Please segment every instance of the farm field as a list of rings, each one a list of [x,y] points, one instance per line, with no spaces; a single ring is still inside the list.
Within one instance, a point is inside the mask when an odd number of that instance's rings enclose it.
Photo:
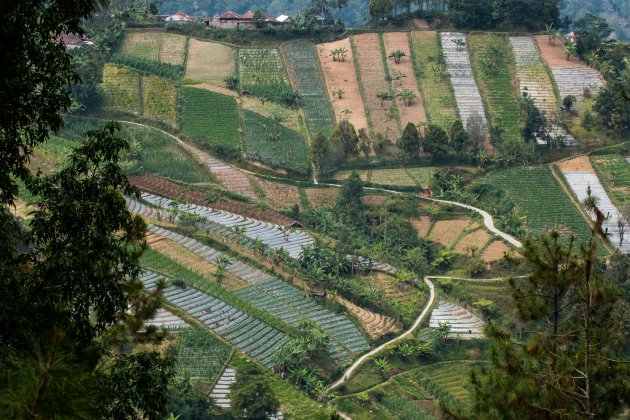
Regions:
[[[340,171],[335,174],[335,179],[339,180],[343,180],[348,178],[352,172],[356,172],[363,181],[381,185],[404,186],[417,186],[425,188],[429,186],[430,181],[437,168],[431,167],[410,167],[408,168],[378,169],[370,170],[344,170]]]
[[[237,151],[241,149],[241,140],[239,136],[240,119],[237,105],[234,98],[205,90],[191,87],[181,87],[183,106],[181,121],[183,134],[212,149],[220,149]]]
[[[140,76],[137,72],[126,67],[121,67],[106,63],[103,69],[102,87],[105,106],[118,108],[131,113],[139,114],[141,110],[141,105],[140,86],[141,80]]]
[[[512,47],[504,36],[487,34],[470,34],[468,38],[469,49],[472,63],[479,82],[480,91],[487,105],[492,125],[498,127],[502,133],[502,140],[512,142],[521,142],[521,133],[523,122],[515,90],[512,84],[512,76],[510,72],[512,57]]]
[[[431,240],[439,243],[447,247],[453,246],[464,230],[470,227],[472,222],[470,219],[466,218],[465,219],[439,220],[435,222],[428,236]]]
[[[407,105],[401,100],[397,98],[397,103],[401,124],[403,128],[410,122],[416,125],[427,120],[423,104],[423,98],[419,91],[413,66],[411,53],[409,45],[409,34],[406,32],[385,32],[383,36],[385,51],[388,57],[392,51],[399,50],[405,52],[405,57],[402,57],[400,64],[396,64],[393,58],[388,58],[387,63],[389,74],[392,78],[402,77],[399,81],[392,81],[392,87],[395,94],[401,89],[408,89],[416,95],[415,99]]]
[[[328,208],[334,206],[338,198],[339,192],[338,188],[305,188],[304,191],[308,200],[311,209],[314,209],[323,207]]]
[[[264,101],[254,97],[245,97],[247,96],[239,98],[242,110],[247,110],[261,115],[266,118],[274,119],[280,122],[281,125],[287,128],[295,131],[303,135],[307,135],[306,127],[304,125],[302,116],[297,108],[292,108],[275,103],[274,102]]]
[[[182,35],[153,31],[144,32],[128,31],[125,34],[120,51],[121,53],[142,59],[158,61],[170,64],[180,65],[184,63],[186,44],[186,37]]]
[[[165,79],[154,76],[147,75],[142,77],[143,109],[142,107],[143,115],[157,121],[161,121],[173,127],[176,125],[176,106],[177,88],[174,83]]]
[[[510,251],[510,247],[506,245],[506,244],[499,240],[495,240],[489,244],[483,252],[481,256],[484,262],[488,263],[492,263],[498,261],[502,259],[506,253]]]
[[[265,194],[265,199],[272,208],[279,210],[290,210],[295,205],[300,203],[300,195],[297,187],[292,185],[271,182],[263,179],[256,179],[257,183]]]
[[[178,375],[185,376],[189,376],[192,380],[201,382],[208,385],[212,384],[216,378],[221,373],[221,369],[226,361],[230,351],[230,347],[226,344],[212,335],[209,331],[199,328],[189,328],[179,332],[179,339],[177,345],[177,367]]]
[[[72,151],[78,144],[76,141],[58,136],[51,136],[48,141],[39,145],[35,148],[34,153],[38,158],[44,159],[52,164],[57,165],[64,163]]]
[[[335,118],[330,104],[327,98],[326,85],[322,77],[322,74],[314,45],[308,41],[299,40],[290,42],[284,45],[284,50],[297,85],[297,89],[301,96],[301,105],[304,112],[307,127],[313,137],[320,132],[328,136],[331,134],[335,123]]]
[[[451,76],[451,80],[456,100],[459,117],[465,128],[470,117],[475,114],[480,116],[487,127],[487,123],[483,103],[473,73],[468,52],[469,47],[464,34],[456,32],[444,32],[440,34],[442,47],[445,57],[446,67]],[[459,40],[463,41],[465,45],[460,46],[455,43]]]
[[[338,120],[343,117],[342,111],[348,108],[351,112],[348,117],[349,122],[353,124],[356,130],[363,128],[369,131],[369,127],[365,109],[357,76],[352,48],[349,37],[335,42],[317,45],[317,51],[325,79],[327,91],[336,116]],[[338,49],[345,49],[347,54],[343,61],[333,61],[330,51]],[[344,89],[344,93],[341,99],[333,93],[334,89]]]
[[[477,250],[481,250],[484,246],[491,238],[490,234],[488,234],[486,230],[480,227],[479,228],[467,234],[458,241],[454,248],[455,251],[464,254],[470,254],[470,247],[477,247]],[[474,229],[475,227],[474,225],[469,229]]]
[[[188,55],[186,65],[185,78],[197,81],[202,81],[216,86],[225,87],[224,78],[235,74],[235,51],[230,47],[223,44],[197,40],[192,38],[189,40]]]
[[[526,217],[524,224],[530,234],[537,235],[554,227],[564,235],[575,234],[579,243],[586,243],[590,235],[589,227],[577,209],[563,191],[553,176],[550,169],[544,166],[532,166],[505,170],[494,173],[477,182],[481,184],[486,183],[502,189],[515,204],[520,215]]]
[[[244,137],[244,151],[249,159],[257,160],[266,164],[288,169],[299,173],[306,174],[310,172],[309,148],[304,137],[296,132],[276,123],[271,119],[250,111],[244,110],[243,115]]]
[[[432,68],[437,65],[437,61],[441,50],[437,33],[428,31],[413,31],[411,34],[411,41],[414,64],[415,71],[419,73],[418,80],[421,88],[422,98],[425,104],[425,112],[430,123],[446,128],[450,127],[454,121],[458,119],[456,104],[452,89],[448,78],[436,78],[433,72]]]
[[[594,169],[613,202],[626,218],[630,218],[630,164],[623,155],[592,155],[590,159]]]
[[[380,133],[384,136],[395,141],[400,137],[400,130],[398,124],[398,117],[392,118],[388,118],[387,113],[389,107],[396,104],[392,101],[386,101],[382,105],[380,100],[376,95],[381,92],[390,92],[389,86],[386,80],[386,71],[384,66],[380,43],[379,35],[375,33],[366,33],[368,34],[354,35],[351,39],[355,64],[360,72],[360,86],[365,102],[364,102],[373,134]]]
[[[440,363],[417,369],[405,375],[409,377],[421,385],[438,398],[453,398],[458,403],[464,406],[470,405],[473,399],[472,390],[472,386],[470,383],[470,372],[474,364],[469,361],[453,361]]]
[[[571,56],[568,61],[562,42],[556,38],[554,42],[550,43],[547,36],[543,35],[539,35],[535,37],[542,56],[545,61],[551,70],[555,82],[558,89],[561,100],[567,96],[572,95],[578,99],[578,104],[585,99],[584,94],[585,89],[590,90],[592,94],[596,94],[598,89],[603,86],[602,78],[596,70],[582,63],[576,58]]]
[[[291,90],[286,71],[283,64],[279,50],[275,48],[259,48],[249,47],[238,49],[238,70],[241,89],[247,90],[257,97],[265,97],[269,100],[281,101],[285,92]]]

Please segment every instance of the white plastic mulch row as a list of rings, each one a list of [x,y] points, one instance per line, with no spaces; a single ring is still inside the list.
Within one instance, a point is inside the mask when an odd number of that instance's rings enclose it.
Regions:
[[[536,106],[543,112],[547,114],[555,114],[558,110],[558,106],[553,89],[542,60],[532,38],[528,36],[509,37],[514,54],[516,65],[516,71],[519,82],[519,87],[521,94],[525,93],[534,99]],[[554,137],[563,137],[565,145],[577,145],[575,138],[560,126],[552,125],[550,135]],[[538,144],[546,144],[545,140],[538,140]]]
[[[459,46],[455,42],[460,39],[466,42],[465,34],[452,32],[441,32],[441,39],[442,49],[445,55],[446,66],[450,76],[461,121],[465,127],[471,115],[477,114],[482,118],[484,125],[488,126],[485,117],[483,105],[479,91],[475,81],[467,49],[467,45]]]
[[[430,328],[438,328],[442,323],[446,323],[450,325],[450,332],[449,337],[470,339],[475,338],[483,338],[483,334],[484,322],[469,311],[455,304],[441,301],[438,305],[432,312],[429,324]]]
[[[603,83],[597,71],[585,65],[578,67],[551,67],[552,72],[561,98],[572,95],[579,100],[584,100],[584,88],[588,88],[594,97],[598,93],[599,89],[603,87]]]
[[[209,395],[214,401],[216,405],[222,408],[229,409],[230,407],[230,392],[231,394],[230,386],[236,382],[236,373],[235,369],[231,368],[226,368],[217,382],[212,389]]]
[[[171,304],[180,308],[242,351],[266,366],[272,368],[277,352],[289,341],[289,337],[282,332],[228,304],[210,295],[189,286],[182,287],[172,284],[168,286],[169,279],[159,274],[149,271],[145,271],[140,275],[140,279],[148,290],[155,290],[159,281],[167,282],[167,287],[163,291],[164,298]]]
[[[150,326],[161,327],[165,328],[169,330],[178,330],[183,329],[188,327],[188,324],[182,319],[163,308],[159,308],[156,313],[154,317],[146,322],[145,325]]]
[[[623,252],[630,252],[630,228],[626,227],[624,238],[622,243],[620,243],[620,233],[618,225],[618,220],[624,220],[619,211],[612,202],[596,175],[591,172],[569,171],[563,173],[568,183],[581,203],[588,197],[588,188],[590,187],[592,196],[596,197],[598,207],[603,214],[608,217],[603,224],[604,230],[608,233],[610,242]],[[595,220],[595,215],[591,213],[591,217]]]
[[[271,223],[258,220],[222,210],[215,210],[208,207],[191,204],[176,203],[176,207],[180,211],[203,217],[210,221],[221,225],[230,228],[237,226],[245,229],[244,235],[252,239],[259,239],[268,246],[274,249],[278,249],[282,248],[287,251],[292,258],[298,258],[302,252],[302,248],[306,246],[314,243],[313,238],[301,231],[295,231],[285,234],[280,226]],[[173,204],[173,200],[148,193],[142,192],[142,199],[154,206],[161,207],[168,210]],[[132,200],[127,201],[131,205]]]

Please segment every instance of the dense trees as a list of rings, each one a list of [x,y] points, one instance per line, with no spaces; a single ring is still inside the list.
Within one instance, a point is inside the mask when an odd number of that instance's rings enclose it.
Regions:
[[[524,27],[534,30],[543,29],[547,24],[560,25],[559,0],[496,0],[489,2],[480,2],[473,0],[449,0],[449,7],[452,20],[457,27],[476,29],[507,28],[520,28]]]
[[[404,130],[400,141],[399,146],[405,153],[405,159],[412,159],[418,156],[420,149],[421,142],[421,138],[417,128],[413,123],[408,123]]]

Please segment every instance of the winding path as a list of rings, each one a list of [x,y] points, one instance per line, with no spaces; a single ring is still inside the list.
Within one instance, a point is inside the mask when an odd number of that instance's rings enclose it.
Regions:
[[[435,288],[433,284],[430,280],[431,276],[428,276],[423,279],[430,289],[430,298],[422,312],[411,327],[406,331],[397,337],[384,343],[367,353],[363,355],[352,364],[343,374],[340,379],[331,385],[330,388],[334,389],[342,385],[363,362],[374,355],[380,352],[388,346],[401,340],[414,332],[430,311],[435,299]]]

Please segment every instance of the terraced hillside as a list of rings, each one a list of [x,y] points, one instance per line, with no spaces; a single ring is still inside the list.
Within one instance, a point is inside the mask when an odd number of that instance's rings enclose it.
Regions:
[[[483,321],[469,311],[453,303],[443,301],[432,311],[429,326],[432,328],[438,328],[440,324],[447,323],[450,327],[449,337],[466,339],[479,338],[484,338],[483,331],[484,325]]]
[[[125,35],[120,50],[121,53],[138,58],[148,60],[158,61],[169,64],[182,65],[185,59],[186,41],[186,36],[171,33],[151,31],[127,31]]]
[[[215,263],[222,257],[231,260],[230,264],[226,265],[225,269],[234,275],[247,281],[251,286],[238,290],[235,294],[256,307],[275,316],[291,325],[295,324],[304,319],[309,319],[317,324],[333,338],[331,345],[331,354],[333,358],[343,365],[350,360],[350,353],[359,353],[366,351],[369,347],[367,342],[361,333],[348,317],[336,314],[322,307],[311,299],[304,296],[304,292],[296,287],[289,284],[250,265],[234,259],[214,249],[186,236],[155,226],[150,226],[149,231],[182,245],[203,258]]]
[[[156,273],[145,270],[139,278],[148,290],[154,290],[157,286],[158,281],[163,280],[171,284],[162,292],[166,301],[184,311],[243,352],[267,367],[273,367],[274,357],[281,347],[289,341],[289,337],[285,334],[257,319],[208,294],[189,286],[182,287],[175,285],[171,279]]]
[[[314,242],[312,238],[307,234],[298,230],[294,231],[284,231],[280,226],[221,210],[215,210],[195,204],[184,204],[148,193],[142,193],[142,199],[151,204],[150,207],[129,199],[130,211],[149,217],[155,217],[156,209],[151,206],[157,206],[162,208],[177,207],[180,211],[203,217],[211,224],[208,228],[215,228],[218,232],[227,230],[236,226],[245,228],[244,236],[253,239],[259,239],[268,246],[274,249],[282,248],[288,252],[291,257],[296,258],[300,255],[303,247]]]
[[[235,53],[233,49],[226,45],[218,43],[202,41],[194,39],[190,39],[189,44],[188,58],[186,64],[185,77],[192,80],[199,81],[222,87],[225,86],[224,78],[235,74]]]

